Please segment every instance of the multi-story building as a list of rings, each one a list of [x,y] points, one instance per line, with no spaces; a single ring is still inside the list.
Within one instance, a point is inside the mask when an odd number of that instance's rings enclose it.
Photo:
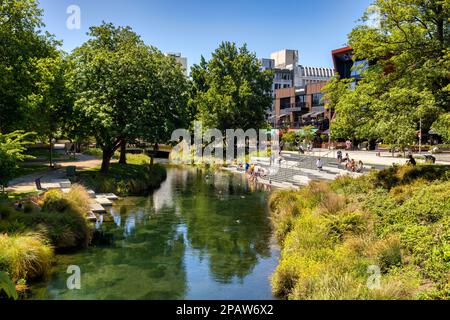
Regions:
[[[337,73],[341,79],[347,79],[352,78],[358,81],[361,77],[362,74],[368,66],[368,60],[358,60],[354,61],[353,56],[353,49],[350,47],[346,47],[338,49],[332,51],[332,56],[335,69]]]
[[[295,73],[294,84],[297,87],[302,87],[310,84],[322,82],[327,81],[335,75],[335,71],[331,68],[311,67],[307,66],[299,65]]]
[[[176,61],[181,65],[184,72],[185,76],[189,76],[188,71],[188,61],[186,57],[182,57],[181,54],[182,53],[167,53],[167,57],[168,56],[175,58]]]
[[[329,128],[329,122],[330,116],[329,111],[325,109],[325,105],[323,99],[323,94],[321,91],[326,82],[318,82],[309,84],[303,87],[295,87],[277,90],[276,94],[274,116],[274,126],[278,128],[283,127],[287,127],[293,129],[309,125],[314,125],[322,132],[326,132]]]
[[[299,54],[297,50],[285,49],[271,54],[271,59],[261,59],[260,61],[263,69],[269,69],[274,71],[274,81],[272,89],[272,94],[274,102],[268,116],[269,120],[273,126],[278,126],[280,122],[279,118],[280,114],[276,109],[276,101],[279,100],[278,94],[282,94],[284,99],[286,93],[299,92],[306,90],[308,86],[326,81],[330,79],[334,76],[334,70],[330,68],[324,68],[304,66],[298,64],[299,60]],[[297,110],[292,114],[293,120],[290,122],[298,124],[302,121],[296,121]]]

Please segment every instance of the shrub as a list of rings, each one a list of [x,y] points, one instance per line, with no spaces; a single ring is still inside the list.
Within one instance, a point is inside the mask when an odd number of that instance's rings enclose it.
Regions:
[[[12,215],[16,212],[15,211],[10,205],[6,204],[1,204],[0,202],[0,220],[3,219],[7,219]]]
[[[90,211],[90,205],[91,199],[85,187],[81,185],[76,184],[71,186],[71,188],[69,192],[65,195],[65,198],[78,206],[86,212]]]
[[[372,258],[376,261],[376,266],[377,264],[384,273],[388,272],[390,268],[400,266],[402,263],[402,259],[400,239],[398,235],[392,235],[385,239],[379,240],[375,242],[370,246],[368,246],[368,256]]]
[[[14,281],[18,281],[20,279],[34,279],[45,275],[50,268],[53,256],[53,250],[47,243],[43,235],[36,233],[26,233],[28,234],[16,235],[12,235],[0,234],[0,268],[8,272]]]
[[[59,190],[51,190],[44,195],[42,212],[31,215],[25,215],[21,217],[21,221],[31,227],[39,225],[43,227],[43,231],[47,234],[54,247],[58,249],[65,249],[81,247],[86,247],[89,243],[92,237],[92,231],[89,223],[85,217],[89,209],[90,198],[85,188],[75,185],[69,193],[65,194]]]
[[[357,179],[342,177],[331,183],[313,183],[298,192],[278,191],[272,194],[269,203],[272,218],[282,249],[280,262],[272,277],[273,293],[282,298],[297,299],[445,299],[450,297],[449,270],[450,266],[450,185],[448,167],[430,166],[403,166],[369,174]],[[367,267],[376,264],[382,272],[381,287],[377,289],[369,289],[366,284],[368,278]]]
[[[167,175],[165,168],[159,164],[154,164],[151,168],[149,165],[137,164],[129,164],[125,165],[119,164],[112,164],[108,174],[104,174],[98,171],[87,171],[79,174],[79,178],[83,183],[97,192],[102,193],[115,193],[122,196],[135,195],[137,196],[146,195],[153,190],[159,187],[162,182],[166,179]]]
[[[42,210],[46,212],[56,212],[61,213],[67,210],[71,207],[71,203],[69,199],[67,197],[61,190],[58,190],[54,189],[56,190],[51,190],[45,193],[44,197]]]

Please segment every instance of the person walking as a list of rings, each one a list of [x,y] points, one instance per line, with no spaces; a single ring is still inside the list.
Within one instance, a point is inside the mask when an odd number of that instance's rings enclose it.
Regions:
[[[318,157],[317,163],[316,161],[316,165],[319,171],[322,171],[323,169],[323,162],[320,157],[319,159]]]

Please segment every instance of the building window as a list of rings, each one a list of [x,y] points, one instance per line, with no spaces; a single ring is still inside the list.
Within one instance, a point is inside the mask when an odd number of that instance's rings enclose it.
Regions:
[[[366,60],[360,60],[355,62],[352,68],[351,75],[351,77],[359,78],[364,72],[367,69],[368,65],[368,61]]]
[[[313,95],[313,107],[322,106],[324,106],[324,102],[322,101],[323,95],[322,93],[316,93],[314,94]]]

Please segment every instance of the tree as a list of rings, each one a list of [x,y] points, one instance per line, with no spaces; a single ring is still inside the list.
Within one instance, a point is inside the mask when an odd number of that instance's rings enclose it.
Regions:
[[[53,138],[61,135],[66,122],[70,121],[72,115],[71,100],[66,85],[65,71],[66,73],[67,63],[62,53],[55,50],[51,56],[37,60],[35,66],[35,72],[33,76],[35,84],[35,89],[33,93],[28,96],[29,111],[33,114],[38,116],[29,120],[30,126],[37,133],[39,138],[44,141],[49,141],[51,146]]]
[[[110,161],[115,151],[122,146],[122,164],[126,160],[123,146],[128,142],[143,138],[155,141],[166,136],[168,131],[176,125],[177,121],[183,119],[183,107],[179,108],[183,103],[186,87],[186,79],[182,77],[181,67],[172,59],[167,58],[155,48],[145,45],[138,35],[128,27],[116,27],[111,24],[104,23],[100,26],[90,28],[90,39],[71,54],[69,81],[70,87],[75,96],[74,111],[87,127],[83,132],[88,132],[96,138],[97,143],[103,151],[102,173],[108,172]]]
[[[22,131],[16,131],[8,134],[0,134],[0,184],[2,192],[4,194],[4,189],[8,184],[9,181],[13,178],[18,167],[18,162],[31,157],[23,154],[26,150],[26,146],[32,143],[33,139],[34,133],[25,133]]]
[[[199,65],[194,65],[192,69],[193,87],[193,93],[189,104],[198,111],[198,120],[202,121],[204,128],[216,128],[223,131],[227,129],[258,129],[267,127],[266,114],[272,103],[271,88],[274,74],[270,71],[261,71],[260,65],[256,58],[255,54],[249,52],[245,45],[238,49],[235,43],[224,42],[213,52],[211,61],[206,62],[203,56]]]
[[[36,116],[29,110],[28,97],[36,91],[36,85],[34,77],[39,60],[50,57],[58,43],[51,35],[42,32],[42,10],[38,8],[37,0],[2,0],[0,4],[0,75],[0,132],[4,133],[13,131],[19,128],[23,129],[30,125],[30,121]]]
[[[445,143],[450,143],[450,113],[445,113],[447,114],[442,114],[438,119],[433,125],[432,129],[438,133],[443,139]]]
[[[353,50],[354,60],[369,60],[369,67],[364,73],[362,79],[350,85],[348,80],[334,81],[325,88],[326,96],[330,101],[328,106],[335,109],[336,115],[331,127],[331,132],[334,138],[350,138],[367,139],[380,138],[393,145],[403,148],[415,142],[420,121],[425,129],[429,129],[440,113],[448,111],[450,107],[448,91],[450,75],[450,60],[449,55],[450,33],[449,25],[450,5],[448,1],[436,0],[376,0],[362,18],[363,24],[355,28],[349,35],[349,42]],[[367,23],[375,14],[377,23],[368,25]]]
[[[188,80],[184,74],[179,63],[172,57],[168,57],[159,52],[154,52],[152,57],[156,65],[156,80],[154,84],[151,98],[153,102],[153,108],[144,109],[140,120],[140,124],[138,132],[138,138],[148,142],[153,146],[153,151],[150,155],[151,159],[151,166],[158,149],[158,145],[162,143],[168,143],[171,139],[172,132],[176,129],[187,127],[193,119],[193,114],[188,105],[190,87]]]

